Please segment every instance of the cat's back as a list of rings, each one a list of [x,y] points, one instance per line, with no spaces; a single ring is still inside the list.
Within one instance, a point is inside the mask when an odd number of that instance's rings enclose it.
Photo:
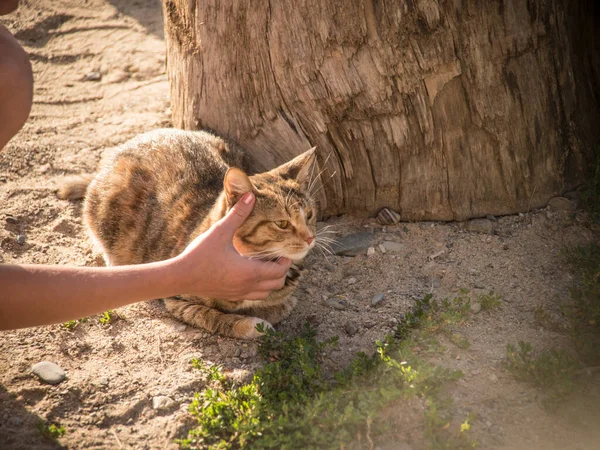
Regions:
[[[224,140],[209,133],[200,131],[196,132],[171,129],[159,129],[137,136],[121,146],[103,162],[101,169],[88,187],[84,210],[84,217],[93,235],[112,258],[112,264],[138,263],[164,259],[178,252],[186,244],[193,229],[203,220],[223,188],[223,178],[229,166],[223,158],[231,151]]]

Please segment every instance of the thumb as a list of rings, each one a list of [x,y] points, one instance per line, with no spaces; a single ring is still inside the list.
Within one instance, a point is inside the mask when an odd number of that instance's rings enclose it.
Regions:
[[[251,192],[246,192],[227,214],[220,222],[220,228],[232,237],[236,230],[240,227],[250,214],[253,208],[255,200],[255,195]]]

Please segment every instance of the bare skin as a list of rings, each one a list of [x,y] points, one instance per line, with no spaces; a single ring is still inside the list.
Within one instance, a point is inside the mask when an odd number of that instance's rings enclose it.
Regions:
[[[271,291],[282,287],[291,261],[285,258],[273,263],[243,258],[232,245],[233,234],[250,213],[254,205],[254,196],[248,192],[232,209],[229,214],[190,244],[181,255],[168,260],[149,264],[103,268],[37,265],[0,265],[0,330],[50,324],[87,316],[141,301],[181,294],[186,294],[235,300],[257,300],[266,298]],[[25,52],[7,30],[0,24],[0,151],[25,123],[31,109],[33,86],[31,66]],[[12,12],[18,6],[18,0],[0,0],[0,15]]]

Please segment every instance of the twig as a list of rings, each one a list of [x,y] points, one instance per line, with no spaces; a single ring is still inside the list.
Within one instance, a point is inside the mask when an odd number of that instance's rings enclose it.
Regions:
[[[117,434],[116,434],[115,430],[111,428],[111,432],[116,440],[119,447],[119,448],[123,448],[123,445],[119,439]]]

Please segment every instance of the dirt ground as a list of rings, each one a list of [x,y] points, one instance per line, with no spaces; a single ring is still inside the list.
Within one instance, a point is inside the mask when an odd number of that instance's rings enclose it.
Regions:
[[[571,277],[559,252],[565,247],[597,240],[600,233],[583,226],[582,215],[544,210],[493,219],[494,234],[469,233],[454,223],[406,223],[384,228],[373,219],[333,218],[326,222],[339,237],[354,231],[372,231],[376,242],[393,241],[395,250],[354,257],[328,256],[315,251],[306,261],[307,271],[296,310],[277,329],[294,334],[307,319],[317,328],[319,337],[340,336],[340,348],[328,355],[333,366],[341,366],[360,350],[371,351],[374,341],[392,331],[399,317],[418,298],[430,292],[439,298],[454,295],[463,287],[481,293],[492,291],[502,296],[502,309],[478,314],[460,330],[472,345],[466,350],[450,345],[433,362],[464,371],[465,377],[450,388],[457,418],[476,413],[472,431],[482,449],[600,449],[600,380],[591,380],[586,394],[577,394],[554,413],[542,408],[538,391],[515,379],[502,368],[507,344],[525,339],[540,349],[570,345],[559,306],[568,299]],[[30,120],[0,155],[0,263],[27,263],[100,265],[85,236],[81,220],[81,204],[58,200],[54,189],[65,175],[94,171],[104,149],[113,147],[141,132],[171,125],[160,2],[151,0],[44,0],[23,2],[19,11],[1,19],[29,52],[35,73],[35,100]],[[119,319],[104,327],[95,316],[70,331],[59,325],[0,333],[0,449],[89,448],[126,448],[159,449],[178,448],[172,441],[183,434],[190,424],[187,405],[205,382],[189,363],[194,357],[222,365],[242,380],[259,362],[256,343],[220,338],[175,322],[157,302],[118,309]],[[67,372],[67,379],[56,386],[41,383],[31,372],[31,365],[43,360],[55,362]],[[65,425],[67,432],[56,444],[43,439],[36,427],[40,419]],[[153,410],[152,399],[160,395],[171,397],[176,405],[165,411]],[[398,429],[399,437],[411,448],[423,448],[410,430]],[[534,312],[541,306],[553,319],[553,327],[539,323]],[[332,309],[324,301],[338,295],[347,300],[344,309]],[[372,307],[371,299],[381,292],[386,298]],[[397,448],[397,442],[382,443],[382,448]],[[397,410],[390,419],[403,413]]]

